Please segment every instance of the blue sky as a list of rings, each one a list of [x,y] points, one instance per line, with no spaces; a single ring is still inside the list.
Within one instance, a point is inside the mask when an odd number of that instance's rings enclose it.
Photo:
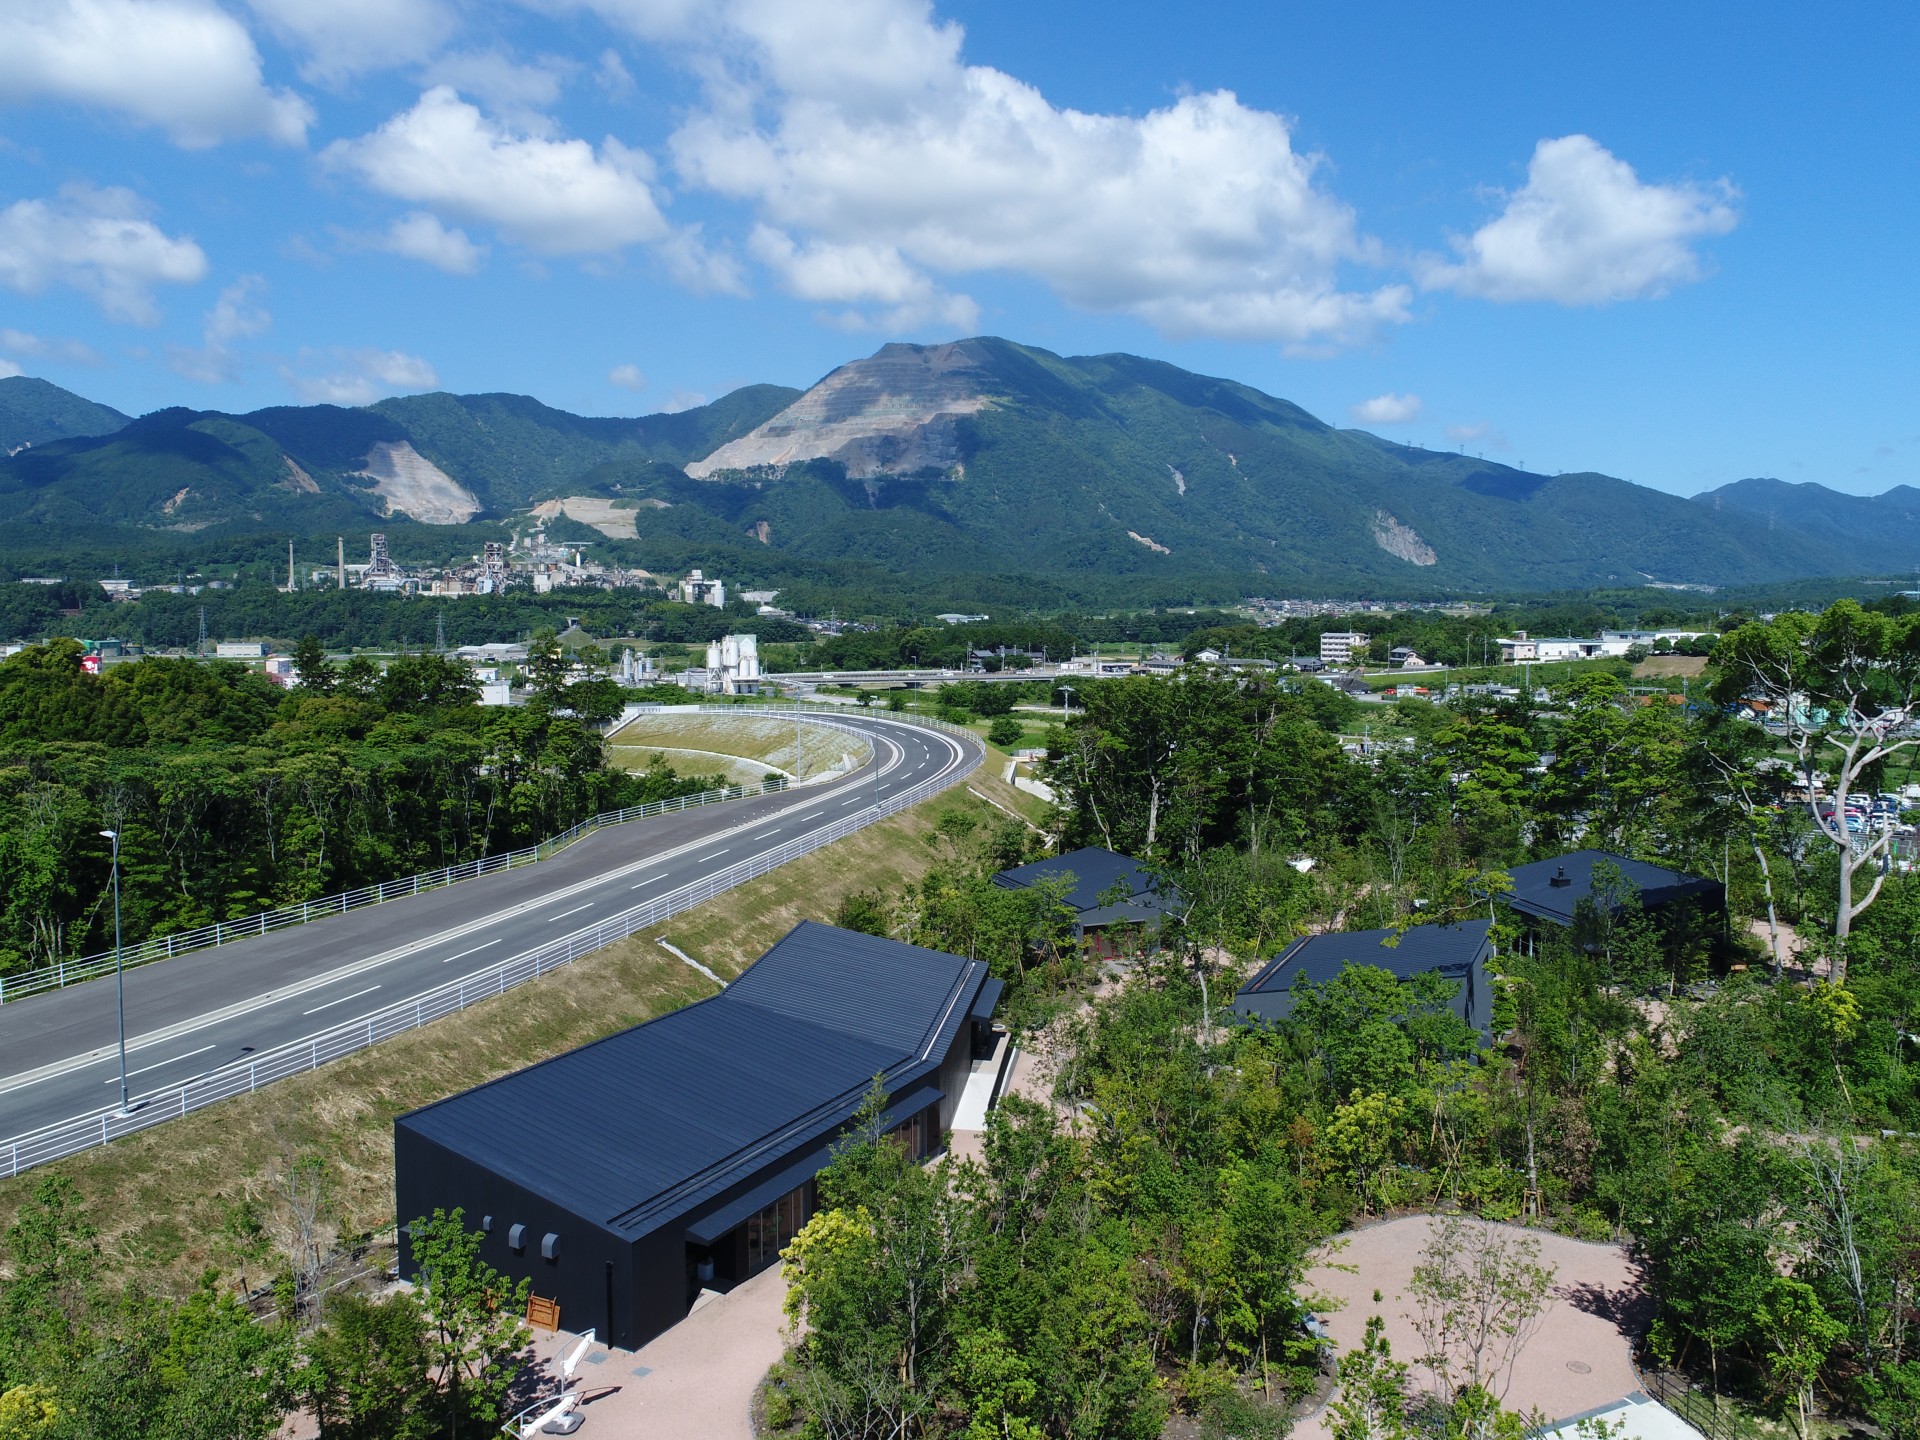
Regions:
[[[1244,381],[1337,422],[1550,471],[1596,469],[1685,494],[1754,474],[1870,493],[1920,481],[1920,318],[1913,259],[1920,205],[1911,80],[1920,12],[1897,6],[1691,5],[1301,5],[869,0],[8,0],[0,9],[0,373],[34,373],[134,413],[172,404],[228,410],[428,389],[520,391],[580,413],[674,409],[755,380],[801,385],[884,342],[997,333],[1069,354],[1123,349]]]

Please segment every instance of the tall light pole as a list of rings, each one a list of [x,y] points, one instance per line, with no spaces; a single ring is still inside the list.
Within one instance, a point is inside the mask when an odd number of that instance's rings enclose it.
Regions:
[[[1069,685],[1061,685],[1061,689],[1063,693],[1063,722],[1070,717],[1070,698],[1075,688]]]
[[[111,863],[114,906],[116,977],[118,1020],[118,1043],[120,1078],[120,1112],[125,1115],[129,1110],[124,995],[124,975],[121,922],[120,888],[118,864],[118,835],[116,830],[103,830],[100,834],[111,841]]]

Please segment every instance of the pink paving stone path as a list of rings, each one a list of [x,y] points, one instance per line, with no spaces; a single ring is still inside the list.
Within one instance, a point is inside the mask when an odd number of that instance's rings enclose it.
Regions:
[[[1616,1402],[1640,1389],[1630,1359],[1632,1318],[1643,1302],[1638,1277],[1622,1247],[1587,1243],[1547,1232],[1500,1227],[1533,1236],[1540,1242],[1540,1262],[1557,1270],[1552,1304],[1542,1325],[1519,1356],[1505,1403],[1523,1414],[1536,1407],[1552,1420],[1566,1419]],[[1430,1216],[1413,1216],[1352,1231],[1340,1238],[1346,1243],[1307,1273],[1306,1291],[1341,1303],[1320,1310],[1340,1354],[1358,1345],[1370,1315],[1381,1314],[1396,1359],[1411,1361],[1422,1349],[1412,1321],[1415,1308],[1406,1291],[1435,1223]],[[1292,1434],[1319,1440],[1329,1436],[1325,1407],[1301,1421]]]
[[[584,1397],[581,1439],[643,1437],[647,1440],[751,1440],[750,1405],[753,1393],[769,1368],[783,1353],[785,1337],[782,1307],[787,1287],[777,1265],[726,1294],[708,1300],[677,1325],[634,1353],[597,1347],[588,1354],[606,1357],[599,1363],[582,1363],[577,1378]],[[538,1335],[534,1348],[537,1360],[556,1378],[560,1360],[576,1346],[579,1336],[564,1332]]]

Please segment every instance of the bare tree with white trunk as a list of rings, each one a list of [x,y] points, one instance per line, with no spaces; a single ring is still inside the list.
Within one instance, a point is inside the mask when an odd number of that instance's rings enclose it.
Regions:
[[[1920,616],[1899,617],[1868,611],[1852,600],[1841,600],[1819,616],[1797,611],[1742,626],[1724,638],[1715,657],[1720,671],[1713,697],[1724,704],[1758,700],[1794,755],[1806,805],[1817,832],[1838,851],[1839,863],[1833,935],[1844,942],[1854,922],[1877,899],[1890,868],[1893,832],[1864,816],[1857,831],[1848,824],[1845,801],[1873,768],[1893,754],[1920,744]],[[1835,959],[1835,981],[1844,980],[1844,945]],[[1819,781],[1823,771],[1830,779],[1824,811]]]

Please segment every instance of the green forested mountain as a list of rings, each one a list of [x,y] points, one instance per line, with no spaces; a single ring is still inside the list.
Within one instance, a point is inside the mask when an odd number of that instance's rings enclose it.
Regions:
[[[154,549],[164,531],[233,545],[265,535],[306,536],[507,521],[539,502],[579,495],[633,516],[636,539],[608,539],[571,519],[553,522],[569,539],[651,568],[706,562],[777,577],[807,569],[1135,584],[1166,594],[1201,583],[1268,592],[1297,588],[1403,593],[1677,583],[1739,584],[1896,569],[1911,563],[1920,527],[1901,490],[1872,501],[1755,480],[1692,502],[1597,473],[1543,476],[1457,454],[1422,450],[1334,426],[1254,388],[1129,355],[1066,357],[994,338],[935,346],[892,345],[837,370],[806,392],[752,385],[696,410],[634,418],[581,418],[514,394],[402,396],[364,409],[282,406],[239,416],[174,408],[132,422],[41,382],[0,381],[0,403],[17,393],[70,430],[0,462],[0,540]]]
[[[1920,489],[1902,484],[1875,496],[1850,495],[1813,482],[1792,483],[1770,478],[1753,478],[1737,481],[1693,497],[1696,502],[1721,514],[1744,514],[1800,539],[1847,547],[1862,557],[1858,568],[1904,570],[1920,566]]]
[[[0,378],[0,453],[10,454],[19,449],[69,437],[108,434],[127,424],[128,417],[109,407],[92,402],[41,379],[17,375]]]

